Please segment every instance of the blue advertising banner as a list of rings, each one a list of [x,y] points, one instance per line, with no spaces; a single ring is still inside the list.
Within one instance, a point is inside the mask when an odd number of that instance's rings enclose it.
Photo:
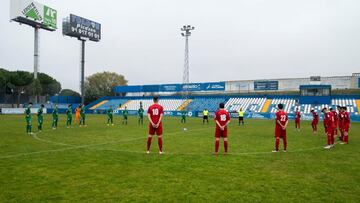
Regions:
[[[159,91],[162,92],[177,92],[181,91],[181,85],[179,84],[163,84],[165,85],[160,85]]]
[[[178,84],[172,84],[154,85],[132,86],[118,86],[114,87],[114,92],[118,93],[139,92],[170,92],[191,91],[224,91],[225,89],[225,82],[212,82],[208,83],[200,83]]]
[[[214,82],[212,83],[202,83],[202,90],[207,91],[224,91],[225,89],[225,82]]]
[[[358,78],[358,88],[360,88],[360,78]]]
[[[254,90],[278,90],[278,81],[254,81]]]

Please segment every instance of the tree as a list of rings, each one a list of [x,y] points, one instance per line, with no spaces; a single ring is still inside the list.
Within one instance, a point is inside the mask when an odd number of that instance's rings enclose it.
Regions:
[[[9,72],[7,70],[3,69],[0,68],[0,92],[3,93],[5,92],[7,88],[8,79],[9,75],[8,77]]]
[[[57,94],[60,92],[61,88],[61,84],[56,80],[50,76],[44,73],[38,73],[38,78],[40,82],[41,86],[41,95],[52,95]]]
[[[113,95],[113,90],[114,86],[127,85],[127,79],[126,81],[123,75],[118,74],[114,72],[107,72],[105,71],[100,73],[96,73],[87,77],[85,81],[85,96],[86,102],[90,102],[95,100],[103,96],[109,96]]]
[[[77,92],[70,89],[62,89],[59,94],[61,96],[71,96],[80,97],[81,95]]]
[[[10,83],[18,87],[22,88],[29,85],[33,82],[33,78],[32,74],[26,71],[13,71],[15,72],[10,72]]]

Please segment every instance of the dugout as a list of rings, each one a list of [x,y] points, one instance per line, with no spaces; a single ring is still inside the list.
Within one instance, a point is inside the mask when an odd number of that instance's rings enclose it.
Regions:
[[[301,104],[312,104],[316,105],[321,104],[331,104],[331,85],[300,85],[299,87],[300,91],[299,102]]]

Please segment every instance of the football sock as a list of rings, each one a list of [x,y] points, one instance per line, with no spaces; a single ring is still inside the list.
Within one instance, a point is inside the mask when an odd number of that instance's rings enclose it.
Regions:
[[[280,140],[279,138],[276,138],[275,143],[275,150],[278,151],[279,150],[279,146]]]
[[[158,140],[159,151],[162,152],[162,145],[163,145],[162,141],[162,137],[160,136],[159,135]]]
[[[224,141],[224,150],[226,154],[228,150],[228,141]]]
[[[219,149],[219,143],[220,141],[219,140],[215,140],[215,153],[218,153]]]
[[[149,152],[151,144],[152,140],[152,137],[148,137],[147,144],[147,149]]]

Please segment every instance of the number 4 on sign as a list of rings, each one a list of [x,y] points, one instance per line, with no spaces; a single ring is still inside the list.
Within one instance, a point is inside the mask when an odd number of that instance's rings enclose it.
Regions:
[[[51,17],[54,18],[56,14],[56,10],[49,8],[46,13],[46,15]]]

